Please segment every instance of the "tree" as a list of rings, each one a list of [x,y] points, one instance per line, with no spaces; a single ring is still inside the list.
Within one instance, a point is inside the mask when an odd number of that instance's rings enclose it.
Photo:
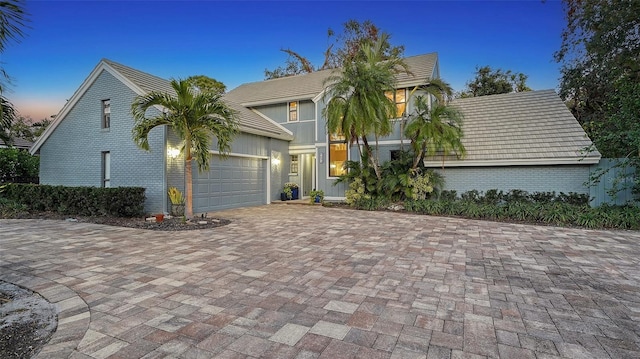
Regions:
[[[16,116],[11,125],[9,129],[9,135],[12,139],[19,138],[24,139],[28,141],[33,142],[40,136],[51,122],[51,119],[44,119],[38,122],[33,122],[32,118],[21,116]]]
[[[390,119],[396,117],[396,104],[386,96],[385,92],[395,88],[397,73],[408,72],[407,64],[399,57],[386,58],[385,51],[389,35],[382,33],[376,42],[363,41],[360,47],[361,54],[354,57],[354,61],[345,63],[341,71],[336,71],[325,80],[326,91],[323,98],[329,102],[323,111],[323,115],[327,120],[327,126],[329,133],[338,133],[344,135],[350,145],[357,143],[361,159],[360,139],[370,164],[379,180],[381,176],[378,156],[374,154],[366,136],[374,134],[377,148],[378,138],[389,134],[392,130]]]
[[[466,83],[466,88],[457,95],[460,97],[473,97],[505,93],[531,91],[526,82],[528,76],[521,73],[514,73],[510,70],[504,71],[500,69],[494,70],[489,66],[477,67],[474,79]]]
[[[338,34],[328,28],[328,38],[330,43],[324,53],[324,63],[320,66],[315,66],[305,57],[290,49],[281,49],[281,51],[287,53],[288,57],[284,65],[272,70],[265,69],[265,79],[270,79],[309,73],[320,70],[333,69],[342,67],[346,63],[352,62],[356,57],[363,55],[360,50],[361,44],[366,42],[373,43],[379,40],[382,31],[374,24],[370,20],[366,20],[361,23],[352,19],[343,24],[343,32]],[[392,46],[389,41],[389,36],[387,36],[387,40],[382,46],[381,52],[384,59],[393,58],[401,58],[404,51],[404,46]]]
[[[554,54],[556,61],[562,65],[561,72],[560,94],[603,156],[614,158],[627,158],[626,164],[640,168],[640,37],[638,33],[640,26],[640,2],[636,0],[564,0],[567,25],[562,34],[562,43],[560,49]],[[634,181],[637,189],[640,184],[640,180],[637,172]]]
[[[24,10],[24,2],[21,0],[10,0],[0,2],[0,53],[4,52],[8,44],[12,41],[18,42],[24,35],[22,30],[25,26],[27,21],[27,14]],[[0,139],[7,143],[11,143],[11,136],[7,133],[15,117],[15,110],[9,100],[3,95],[5,84],[10,81],[8,74],[0,67]]]
[[[154,127],[165,125],[170,126],[183,142],[182,152],[185,162],[186,199],[185,208],[185,216],[193,217],[192,160],[196,160],[199,171],[205,171],[209,169],[210,154],[209,149],[214,136],[217,138],[217,148],[224,158],[231,149],[231,143],[237,132],[238,128],[236,113],[223,100],[221,94],[213,92],[203,92],[195,91],[191,84],[185,80],[172,80],[171,85],[176,94],[154,91],[137,97],[132,104],[131,109],[135,124],[132,131],[133,139],[140,148],[149,151],[148,134]],[[165,112],[147,118],[147,109],[158,106],[162,107]]]
[[[434,79],[427,84],[413,89],[412,94],[419,90],[426,94],[416,95],[414,104],[415,112],[411,115],[404,134],[410,139],[414,153],[414,159],[412,169],[416,170],[424,156],[432,156],[441,150],[443,154],[443,167],[445,156],[452,152],[459,156],[464,156],[466,152],[461,140],[463,136],[462,126],[463,114],[455,108],[447,105],[453,93],[451,86],[447,83],[439,79]],[[430,106],[430,96],[434,97]]]
[[[192,86],[202,92],[210,91],[216,93],[223,94],[226,90],[226,85],[223,83],[217,80],[204,75],[195,75],[189,77],[185,80]]]

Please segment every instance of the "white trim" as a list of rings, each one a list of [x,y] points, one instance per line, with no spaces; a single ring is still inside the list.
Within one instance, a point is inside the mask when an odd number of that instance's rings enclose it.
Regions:
[[[240,125],[239,128],[242,133],[252,134],[266,137],[279,139],[283,140],[290,141],[294,139],[293,135],[286,134],[282,134],[268,131],[261,130],[251,127]]]
[[[265,100],[256,101],[250,102],[241,102],[240,104],[245,107],[250,107],[267,105],[271,105],[284,102],[296,101],[309,100],[313,100],[314,96],[311,94],[305,94],[303,95],[298,95],[281,98],[276,98]]]
[[[600,161],[600,157],[575,158],[561,158],[539,159],[521,159],[499,160],[472,160],[444,161],[444,167],[479,167],[502,166],[528,166],[571,165],[587,165],[596,164]],[[443,165],[442,160],[436,161],[424,161],[425,167],[434,167],[441,168]]]
[[[324,200],[333,201],[345,201],[346,199],[346,197],[324,197]]]
[[[267,158],[262,160],[267,162],[264,164],[266,168],[267,173],[266,174],[266,189],[265,193],[266,197],[266,204],[270,204],[271,202],[271,166],[272,160],[269,155],[269,157]]]
[[[326,86],[323,90],[310,100],[317,104],[322,98],[324,95],[326,91]]]
[[[292,132],[277,122],[267,116],[256,110],[252,108],[249,108],[249,110],[253,112],[259,116],[277,126],[283,130],[286,133],[292,136],[293,136],[293,132]]]
[[[325,143],[315,143],[315,147],[318,148],[323,147],[327,147],[327,144]]]
[[[258,155],[254,155],[238,153],[231,152],[226,155],[232,157],[251,158],[255,159],[268,160],[269,156]],[[220,151],[216,150],[209,150],[209,153],[217,155],[221,155]]]

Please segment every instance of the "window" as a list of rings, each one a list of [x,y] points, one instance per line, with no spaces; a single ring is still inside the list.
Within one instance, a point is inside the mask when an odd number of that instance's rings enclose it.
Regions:
[[[406,108],[406,89],[398,89],[394,91],[386,91],[385,94],[388,98],[394,102],[396,106],[396,118],[400,118],[405,114]]]
[[[102,101],[102,128],[110,128],[110,100],[108,99]]]
[[[329,137],[329,177],[337,177],[346,173],[344,166],[347,160],[347,142],[345,137],[341,134],[330,134]]]
[[[110,152],[106,151],[108,152],[102,152],[102,187],[108,188],[111,187],[110,184]]]
[[[293,122],[298,121],[298,102],[289,102],[288,107],[289,105],[288,120],[289,122]]]
[[[290,173],[295,174],[297,174],[299,170],[298,161],[298,155],[291,155],[290,158]]]

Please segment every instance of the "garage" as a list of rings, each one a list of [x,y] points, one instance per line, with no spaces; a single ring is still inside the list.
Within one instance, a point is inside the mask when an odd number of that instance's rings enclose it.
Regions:
[[[234,208],[266,204],[267,194],[267,176],[264,159],[258,158],[232,156],[223,161],[215,155],[212,159],[209,171],[201,173],[195,168],[193,172],[194,192],[194,212],[199,213]]]

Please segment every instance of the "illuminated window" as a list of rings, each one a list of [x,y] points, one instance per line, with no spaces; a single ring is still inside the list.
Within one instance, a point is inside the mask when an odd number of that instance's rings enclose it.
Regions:
[[[396,104],[396,118],[400,118],[405,114],[406,108],[406,89],[398,89],[394,91],[385,91],[385,95]]]
[[[110,100],[108,99],[102,101],[102,128],[110,128]]]
[[[329,157],[328,161],[329,165],[329,177],[337,177],[346,173],[344,166],[347,160],[347,142],[345,136],[338,134],[329,134]]]
[[[291,155],[290,158],[290,173],[294,173],[297,174],[299,170],[297,169],[299,168],[298,163],[298,155]]]
[[[288,120],[289,122],[293,122],[298,121],[298,102],[289,102],[289,115]]]

